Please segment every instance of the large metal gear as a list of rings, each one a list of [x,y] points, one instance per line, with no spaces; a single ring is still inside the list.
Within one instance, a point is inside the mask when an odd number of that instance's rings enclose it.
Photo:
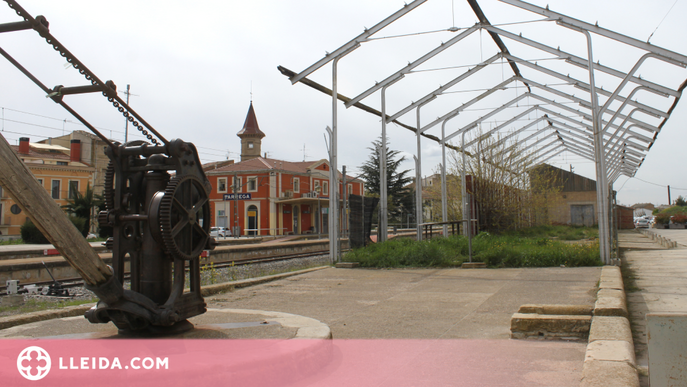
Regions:
[[[186,260],[190,260],[198,258],[203,250],[208,246],[210,223],[210,207],[209,198],[202,180],[192,175],[180,177],[175,177],[171,179],[162,197],[158,196],[159,204],[158,212],[159,216],[160,234],[167,252],[175,258]]]

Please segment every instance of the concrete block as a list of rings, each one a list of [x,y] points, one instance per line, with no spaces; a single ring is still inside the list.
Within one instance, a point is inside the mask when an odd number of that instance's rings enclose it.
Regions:
[[[624,284],[622,278],[606,277],[601,277],[600,280],[599,285],[599,289],[611,289],[624,290]]]
[[[562,315],[592,315],[593,307],[585,305],[569,305],[547,304],[525,304],[520,306],[518,313],[532,313],[539,314]]]
[[[337,268],[354,268],[359,266],[359,263],[357,262],[339,262],[335,264],[336,269]]]
[[[579,387],[640,387],[639,380],[636,369],[631,365],[625,362],[607,361],[595,360],[597,361],[585,361],[583,368],[583,376]]]
[[[677,387],[687,385],[687,314],[681,313],[650,313],[646,315],[647,328],[649,377],[650,385],[655,386]]]
[[[588,344],[585,356],[585,362],[590,361],[606,361],[625,362],[635,367],[636,363],[635,358],[634,348],[632,344],[626,341],[602,340],[597,340]]]
[[[511,333],[512,337],[516,338],[538,336],[551,337],[549,336],[558,337],[562,336],[569,337],[587,337],[590,328],[591,320],[591,316],[569,315],[547,315],[520,313],[514,313],[511,318]]]
[[[482,268],[487,268],[486,263],[482,262],[464,262],[461,266],[461,268],[465,269]]]
[[[628,317],[628,315],[624,291],[615,289],[600,289],[597,294],[597,299],[594,310],[594,316],[617,316]]]
[[[626,341],[632,344],[633,342],[632,334],[630,324],[628,319],[624,317],[612,316],[593,316],[589,336],[589,343],[600,340],[607,340]]]
[[[614,289],[623,290],[624,286],[621,272],[619,266],[604,266],[601,273],[600,278],[599,285],[599,289]]]

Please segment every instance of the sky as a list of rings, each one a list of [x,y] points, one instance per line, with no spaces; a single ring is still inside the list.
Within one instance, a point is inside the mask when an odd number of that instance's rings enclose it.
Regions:
[[[261,130],[266,134],[261,149],[271,158],[293,161],[328,159],[324,128],[332,125],[332,98],[301,84],[293,84],[276,69],[280,65],[298,73],[404,6],[404,1],[255,0],[251,1],[121,1],[113,2],[32,0],[19,2],[32,16],[43,15],[49,20],[51,33],[102,80],[113,80],[121,93],[131,86],[130,105],[167,139],[179,138],[196,144],[202,162],[241,158],[239,133],[252,100]],[[380,32],[338,63],[339,93],[353,98],[478,22],[465,0],[430,0]],[[600,0],[593,1],[531,0],[534,4],[618,32],[656,45],[687,56],[687,26],[679,15],[687,15],[687,0],[640,1]],[[668,204],[668,185],[673,202],[680,195],[687,196],[687,174],[682,173],[682,158],[687,138],[687,102],[681,99],[634,178],[621,175],[613,184],[620,204],[648,203]],[[21,137],[30,137],[32,142],[86,129],[5,60],[0,58],[0,133],[13,145]],[[488,33],[478,31],[426,62],[386,91],[386,112],[393,114],[498,52]],[[583,35],[541,20],[540,16],[494,0],[478,1],[492,25],[586,58],[586,45]],[[49,87],[86,85],[86,81],[32,30],[0,34],[0,45]],[[360,166],[369,158],[371,143],[381,135],[380,117],[338,104],[338,169],[346,164],[349,176],[360,173]],[[423,126],[514,75],[506,64],[498,60],[422,109],[420,121]],[[101,95],[79,95],[64,99],[105,135],[123,142],[125,121]],[[514,82],[471,107],[446,124],[447,136],[525,91],[522,83]],[[593,38],[595,61],[627,73],[643,52],[597,36]],[[513,55],[588,82],[588,72],[508,39],[504,41]],[[638,70],[641,77],[674,89],[687,79],[687,70],[650,59]],[[391,149],[399,150],[408,160],[401,165],[414,176],[415,134],[391,123],[386,127]],[[547,162],[595,180],[594,162],[567,151]],[[424,138],[422,142],[422,176],[435,173],[441,160],[441,146]],[[520,66],[527,78],[588,99],[584,91]],[[639,91],[637,99],[665,112],[673,100]],[[307,77],[331,88],[332,69],[328,64]],[[20,21],[17,15],[5,4],[0,4],[0,23]],[[619,80],[597,73],[597,85],[613,91]],[[509,116],[505,113],[484,121],[482,132],[501,124]],[[381,93],[376,91],[361,102],[381,111]],[[537,103],[528,97],[508,109],[510,116]],[[398,118],[402,122],[415,127],[416,115],[414,110]],[[436,125],[426,132],[441,137],[441,125]],[[520,126],[537,117],[535,112],[520,120]],[[656,126],[660,121],[644,116],[646,122]],[[128,140],[140,139],[132,129]],[[537,138],[520,144],[527,148]],[[459,145],[460,135],[452,143]]]

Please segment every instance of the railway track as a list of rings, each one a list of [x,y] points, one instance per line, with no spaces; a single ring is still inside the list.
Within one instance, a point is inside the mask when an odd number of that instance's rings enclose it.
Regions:
[[[305,253],[269,256],[257,258],[242,258],[224,261],[215,261],[211,263],[213,269],[220,269],[224,268],[283,261],[294,259],[315,257],[328,254],[330,250],[319,250]],[[72,278],[62,278],[56,281],[64,288],[69,288],[82,287],[84,283],[81,277],[76,277]],[[55,283],[49,279],[48,281],[21,282],[19,286],[23,289],[26,286],[34,285],[39,289]],[[6,295],[7,286],[4,284],[0,284],[0,296]],[[201,259],[201,270],[210,263],[204,263]],[[129,272],[125,272],[125,280],[129,280]]]

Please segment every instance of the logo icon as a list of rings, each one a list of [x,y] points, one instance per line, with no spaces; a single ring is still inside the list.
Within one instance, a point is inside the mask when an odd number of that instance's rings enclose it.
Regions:
[[[44,349],[37,346],[31,346],[24,349],[19,355],[17,359],[17,368],[20,374],[25,378],[32,381],[43,379],[49,372],[51,367],[51,360],[49,354]]]

